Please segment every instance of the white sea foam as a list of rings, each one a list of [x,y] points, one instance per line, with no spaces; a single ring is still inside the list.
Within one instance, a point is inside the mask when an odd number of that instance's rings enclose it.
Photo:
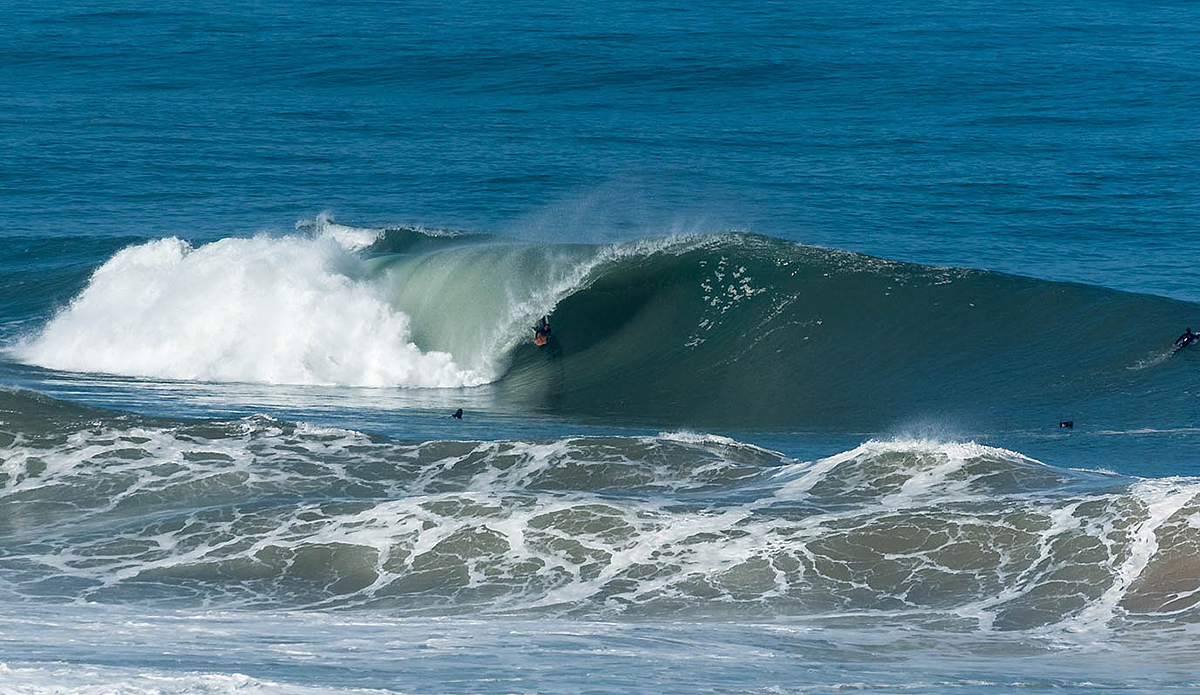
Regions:
[[[674,253],[721,242],[722,237],[674,236],[595,247],[540,247],[518,244],[472,245],[401,258],[363,259],[358,252],[374,243],[384,230],[339,225],[324,214],[302,226],[306,233],[282,237],[228,238],[195,247],[175,237],[148,242],[119,251],[93,274],[86,288],[38,333],[15,347],[12,353],[27,363],[53,369],[184,380],[373,387],[463,387],[492,382],[506,370],[509,351],[528,337],[527,326],[597,278],[596,270],[624,258]]]
[[[93,429],[39,442],[23,437],[8,447],[0,498],[9,512],[11,556],[62,585],[66,598],[117,602],[155,585],[167,602],[201,592],[205,600],[225,605],[388,606],[398,611],[547,612],[600,616],[624,613],[759,611],[778,604],[813,615],[850,614],[879,608],[934,618],[943,611],[987,631],[1046,627],[1045,632],[1084,631],[1109,624],[1145,568],[1162,560],[1159,533],[1168,517],[1175,535],[1196,529],[1195,479],[1139,483],[1133,488],[1061,496],[1053,471],[1011,451],[981,445],[914,441],[872,442],[807,465],[720,436],[680,433],[651,437],[568,438],[545,441],[379,443],[352,431],[251,418],[217,427]],[[0,580],[0,590],[19,595],[39,582],[33,575],[13,574]],[[721,504],[710,502],[712,486],[734,490]],[[1042,488],[1012,487],[1026,473]],[[103,535],[87,532],[110,522],[119,522]],[[1170,610],[1193,610],[1187,596]],[[186,514],[187,522],[162,521]]]
[[[255,678],[237,673],[170,672],[139,668],[60,664],[10,665],[0,661],[0,695],[179,695],[202,693],[243,693],[249,695],[317,695],[327,693],[344,693],[348,695],[370,695],[394,692],[376,689],[315,687]]]
[[[375,243],[383,233],[383,229],[357,227],[345,225],[334,222],[330,212],[321,212],[313,222],[300,222],[296,223],[297,230],[311,225],[318,236],[332,239],[344,248],[350,251],[356,251],[364,249]]]
[[[762,448],[752,444],[741,442],[725,436],[708,433],[679,430],[671,432],[660,432],[657,436],[658,440],[674,442],[692,445],[717,445],[727,447],[739,447],[780,457],[784,456],[778,452]]]
[[[802,497],[832,471],[846,463],[893,454],[914,456],[933,463],[919,470],[912,470],[899,489],[881,499],[884,507],[903,507],[934,494],[946,498],[966,496],[965,481],[951,479],[951,474],[961,469],[966,461],[987,456],[1033,465],[1045,466],[1039,462],[1012,451],[971,442],[940,442],[932,440],[898,439],[889,441],[870,440],[853,449],[813,462],[798,463],[781,469],[776,475],[781,485],[775,496],[780,499],[794,499]]]
[[[490,377],[459,366],[448,352],[424,351],[412,342],[409,317],[391,307],[381,289],[360,277],[361,261],[328,238],[228,238],[195,248],[173,237],[123,249],[94,273],[86,289],[38,335],[15,350],[25,362],[53,369],[209,381],[373,386],[452,387],[482,384]]]
[[[1108,625],[1118,610],[1118,606],[1155,557],[1159,549],[1158,529],[1169,519],[1200,495],[1200,487],[1194,479],[1172,478],[1168,479],[1140,481],[1130,489],[1131,496],[1144,506],[1144,512],[1129,532],[1129,548],[1122,562],[1114,567],[1114,580],[1098,601],[1092,603],[1075,619],[1070,622],[1070,629],[1083,632],[1094,632]]]

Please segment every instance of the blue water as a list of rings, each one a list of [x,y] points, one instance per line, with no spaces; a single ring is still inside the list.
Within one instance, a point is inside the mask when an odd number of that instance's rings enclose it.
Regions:
[[[918,262],[984,267],[1197,300],[1195,286],[1178,275],[1195,254],[1197,93],[1194,76],[1197,30],[1189,3],[938,3],[884,3],[861,8],[843,3],[763,5],[605,3],[563,7],[533,3],[380,6],[370,3],[305,3],[245,10],[152,3],[15,7],[5,53],[3,197],[16,227],[42,235],[178,235],[204,239],[282,227],[326,208],[357,224],[415,223],[573,239],[654,232],[666,224],[731,227]]]
[[[1191,2],[679,3],[330,3],[313,0],[271,4],[135,2],[6,3],[0,54],[0,514],[0,692],[685,692],[1011,692],[1187,692],[1196,688],[1200,495],[1200,352],[1170,342],[1200,319],[1196,264],[1200,256],[1200,22]],[[552,350],[530,346],[527,326],[546,313],[557,330]]]

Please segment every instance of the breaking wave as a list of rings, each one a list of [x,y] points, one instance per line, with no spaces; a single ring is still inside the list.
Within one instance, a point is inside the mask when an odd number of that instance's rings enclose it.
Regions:
[[[407,442],[261,417],[229,421],[156,421],[86,410],[27,393],[2,391],[0,413],[0,593],[8,599],[174,606],[330,609],[383,608],[405,615],[489,614],[597,618],[879,617],[967,631],[1105,630],[1136,624],[1195,623],[1200,617],[1200,481],[1193,478],[1145,480],[1053,468],[1011,451],[977,444],[911,440],[873,441],[826,458],[806,461],[724,437],[683,432],[637,437],[572,437],[548,440]]]
[[[1122,427],[1181,426],[1159,418],[1179,410],[1174,384],[1196,379],[1192,354],[1170,359],[1170,340],[1196,311],[1189,303],[1086,286],[979,271],[919,266],[740,233],[651,239],[604,245],[526,245],[482,234],[346,227],[323,217],[291,236],[223,239],[198,246],[170,238],[124,248],[101,266],[73,300],[13,350],[25,362],[53,369],[185,380],[388,387],[482,387],[511,403],[563,412],[681,422],[873,426],[955,414],[961,418],[1052,418],[1061,413],[1157,413],[1154,420],[1112,422]],[[529,326],[549,314],[555,337],[545,350],[531,345]]]

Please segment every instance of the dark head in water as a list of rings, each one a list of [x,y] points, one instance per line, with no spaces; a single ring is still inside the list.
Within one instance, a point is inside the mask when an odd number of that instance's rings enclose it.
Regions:
[[[1073,428],[1073,421],[1060,421],[1059,425],[1061,429],[1062,428],[1066,428],[1068,429]]]
[[[453,413],[451,417],[455,419],[459,419],[461,420],[463,416],[463,410],[460,408]]]
[[[1184,333],[1178,337],[1174,343],[1180,349],[1196,341],[1197,338],[1200,338],[1200,334],[1193,333],[1190,326],[1186,328]]]

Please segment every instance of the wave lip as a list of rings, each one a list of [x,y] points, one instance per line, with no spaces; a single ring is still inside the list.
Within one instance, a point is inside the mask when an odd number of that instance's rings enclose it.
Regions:
[[[337,223],[329,212],[322,212],[312,221],[298,221],[295,226],[297,230],[306,231],[316,236],[331,239],[349,251],[360,251],[369,247],[378,242],[384,233],[384,229],[356,227]]]

